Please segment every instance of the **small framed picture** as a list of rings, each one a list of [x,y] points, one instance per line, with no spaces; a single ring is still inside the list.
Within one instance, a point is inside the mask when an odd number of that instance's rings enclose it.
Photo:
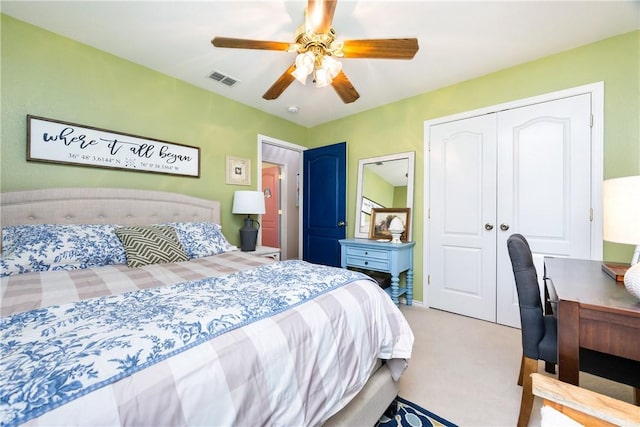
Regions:
[[[226,156],[226,184],[237,185],[251,185],[250,166],[250,159],[246,159],[229,156]]]
[[[399,218],[405,228],[400,238],[401,242],[406,242],[409,234],[410,226],[410,208],[372,208],[371,211],[369,238],[379,240],[391,240],[392,236],[389,227],[391,223],[395,218]]]

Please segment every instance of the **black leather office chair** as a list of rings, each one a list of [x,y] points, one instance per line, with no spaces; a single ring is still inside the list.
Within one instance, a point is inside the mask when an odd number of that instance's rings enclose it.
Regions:
[[[538,371],[538,360],[542,360],[548,363],[557,364],[557,321],[555,315],[544,315],[543,310],[537,276],[530,247],[525,237],[519,234],[513,234],[508,238],[507,245],[516,284],[520,310],[522,343],[523,349],[518,384],[523,386],[520,410],[517,427],[527,427],[529,420],[533,403],[532,385],[531,374]],[[615,381],[630,385],[635,388],[633,397],[638,405],[640,381],[640,362],[580,348],[580,370]]]

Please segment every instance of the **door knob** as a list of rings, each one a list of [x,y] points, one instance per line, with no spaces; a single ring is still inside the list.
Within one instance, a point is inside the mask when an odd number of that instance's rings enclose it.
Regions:
[[[502,231],[506,231],[510,228],[508,224],[501,223],[500,228]]]
[[[343,221],[339,221],[337,225],[339,226],[337,227],[343,227],[347,224]]]
[[[488,223],[486,223],[484,227],[485,229],[489,231],[493,229],[495,227],[492,224]]]

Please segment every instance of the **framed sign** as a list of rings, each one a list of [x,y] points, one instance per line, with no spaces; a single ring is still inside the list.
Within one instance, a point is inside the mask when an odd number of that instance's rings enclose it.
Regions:
[[[372,208],[383,208],[383,206],[378,204],[375,202],[363,196],[362,199],[362,206],[360,214],[360,229],[361,233],[367,233],[370,229],[370,224],[371,212]]]
[[[372,208],[372,210],[369,237],[371,239],[387,239],[391,240],[392,236],[389,230],[389,226],[394,218],[398,217],[404,226],[404,230],[400,238],[401,241],[406,242],[408,233],[410,229],[410,208]]]
[[[251,185],[250,166],[250,159],[246,159],[228,156],[226,158],[226,184],[241,185]]]
[[[371,213],[371,209],[374,208],[381,208],[385,207],[363,196],[362,199],[362,212],[363,212],[370,215]]]
[[[200,148],[122,133],[118,133],[108,130],[40,117],[27,115],[27,161],[35,161],[137,171],[196,177],[200,177]]]

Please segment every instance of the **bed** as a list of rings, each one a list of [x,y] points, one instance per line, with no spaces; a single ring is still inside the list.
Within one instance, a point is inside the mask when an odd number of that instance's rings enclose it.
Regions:
[[[377,285],[359,273],[292,260],[279,262],[236,250],[226,240],[220,229],[220,203],[179,194],[141,190],[97,188],[65,188],[2,193],[1,220],[3,232],[1,295],[0,425],[338,425],[373,425],[397,395],[399,380],[411,355],[413,336],[404,316]],[[41,265],[41,239],[28,233],[67,233],[69,228],[75,233],[74,249],[61,245],[56,263]],[[145,250],[169,259],[130,267],[127,262],[144,260]],[[31,239],[30,246],[16,243],[24,230]],[[96,238],[100,241],[99,257],[87,243]],[[149,237],[154,244],[139,244]]]

